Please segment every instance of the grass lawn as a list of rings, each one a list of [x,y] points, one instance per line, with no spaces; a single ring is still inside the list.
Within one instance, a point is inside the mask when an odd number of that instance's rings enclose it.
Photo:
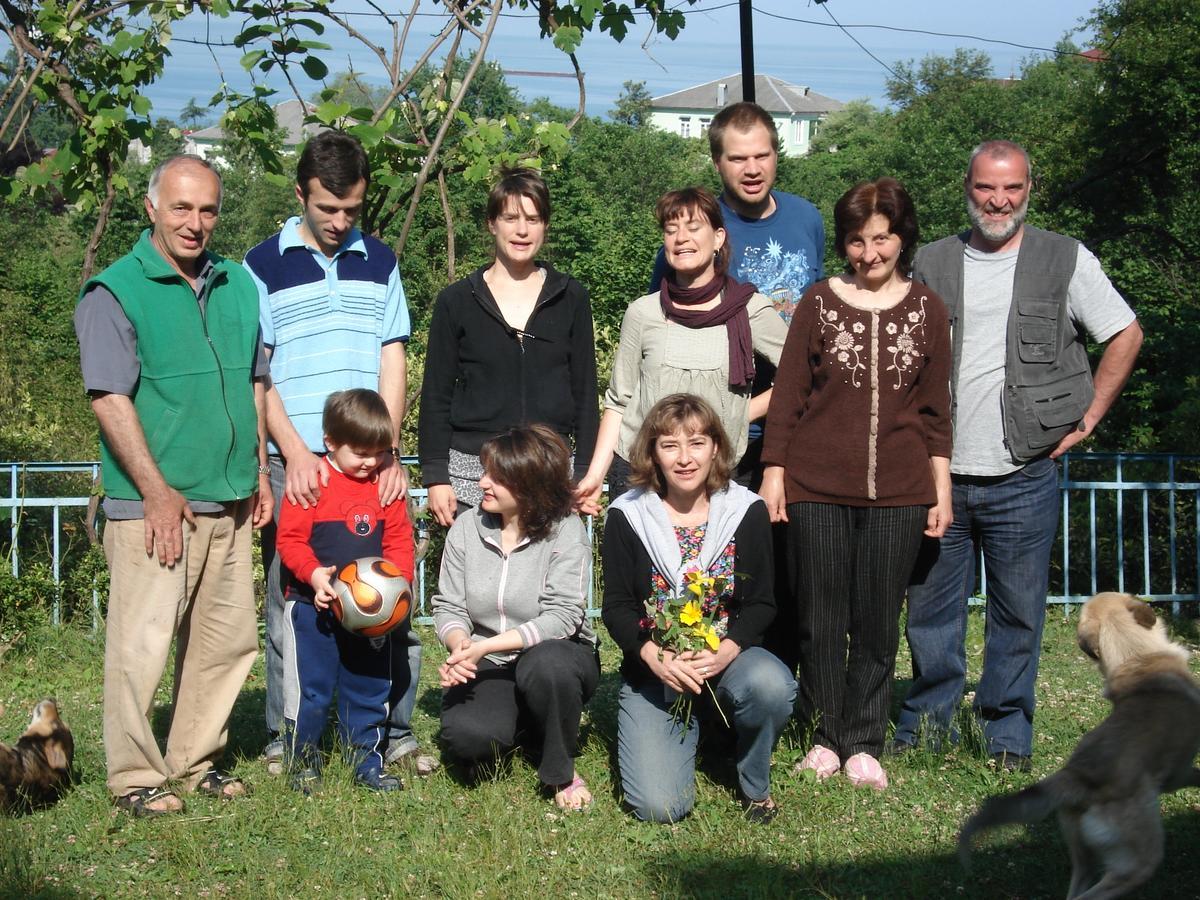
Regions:
[[[24,727],[34,701],[54,694],[75,734],[78,783],[55,808],[0,821],[0,897],[495,897],[870,897],[1063,897],[1069,880],[1064,845],[1053,822],[991,834],[977,851],[971,873],[962,871],[953,853],[958,825],[987,795],[1022,786],[1060,766],[1082,734],[1106,714],[1099,675],[1074,644],[1074,621],[1053,610],[1047,623],[1041,667],[1034,775],[1001,775],[964,746],[944,756],[922,753],[888,764],[892,787],[884,794],[852,788],[842,777],[821,785],[789,774],[803,750],[798,732],[785,736],[776,753],[773,792],[784,811],[771,827],[748,826],[736,804],[730,763],[711,754],[702,762],[697,809],[674,827],[640,824],[621,809],[614,774],[616,653],[607,646],[601,689],[590,708],[579,767],[598,797],[588,814],[563,816],[539,793],[533,770],[519,758],[483,784],[468,788],[445,769],[397,794],[375,796],[353,787],[346,767],[331,765],[321,795],[304,800],[260,763],[263,686],[261,661],[240,697],[230,729],[235,772],[253,785],[253,797],[230,803],[189,797],[187,814],[142,822],[115,811],[105,789],[101,725],[101,645],[74,628],[31,631],[0,658],[0,734],[11,741]],[[1167,860],[1141,897],[1175,898],[1200,894],[1200,790],[1164,798]],[[441,652],[429,634],[416,728],[423,742],[434,745],[440,690],[429,681]],[[972,612],[968,650],[974,674],[982,656],[982,615]],[[1175,635],[1195,648],[1200,640],[1194,622],[1176,623]],[[159,724],[166,722],[169,686],[160,692]],[[909,673],[905,647],[897,672]]]

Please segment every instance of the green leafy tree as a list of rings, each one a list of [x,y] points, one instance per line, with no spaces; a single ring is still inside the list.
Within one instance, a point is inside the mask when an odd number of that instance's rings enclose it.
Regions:
[[[587,120],[572,135],[571,150],[560,165],[547,173],[556,206],[548,238],[553,261],[589,287],[597,331],[608,336],[597,341],[598,346],[614,347],[624,311],[630,301],[646,293],[661,235],[653,216],[653,203],[663,192],[689,184],[719,187],[705,144],[654,129]]]
[[[205,126],[210,116],[210,106],[200,106],[194,97],[189,99],[180,112],[179,121],[184,127],[194,130]]]
[[[587,32],[601,32],[622,41],[639,10],[649,14],[652,30],[674,39],[685,24],[684,12],[653,0],[441,0],[441,24],[432,24],[420,3],[398,13],[372,6],[396,36],[388,49],[374,43],[330,0],[182,0],[172,3],[132,0],[95,4],[61,0],[0,0],[0,23],[17,55],[0,98],[0,138],[11,148],[27,138],[30,105],[58,104],[76,129],[53,157],[0,176],[0,198],[27,192],[60,192],[68,201],[97,212],[82,272],[89,274],[118,193],[131,189],[121,167],[129,140],[150,138],[149,103],[140,91],[163,73],[172,23],[190,14],[240,19],[243,24],[234,42],[245,51],[241,64],[256,80],[250,92],[233,91],[225,80],[210,104],[223,106],[222,127],[228,137],[242,139],[266,177],[285,184],[289,173],[272,141],[271,103],[277,91],[261,79],[278,75],[298,100],[294,71],[320,81],[328,76],[326,28],[341,28],[388,75],[382,102],[362,108],[338,99],[336,90],[321,99],[313,120],[353,131],[368,147],[377,176],[376,205],[366,211],[366,223],[381,230],[400,217],[396,248],[403,249],[427,184],[435,184],[446,211],[446,172],[457,172],[476,182],[487,178],[497,165],[520,161],[538,164],[564,151],[567,131],[583,115],[583,75],[574,54]],[[473,80],[500,88],[486,57],[501,12],[535,9],[539,32],[569,57],[580,81],[580,104],[568,126],[500,111],[508,99],[482,90],[469,93]],[[400,65],[412,34],[433,35],[407,72]],[[423,86],[416,78],[439,51],[445,62],[438,76]]]
[[[97,4],[47,0],[36,4],[15,0],[0,0],[0,22],[17,56],[8,82],[0,96],[0,140],[10,147],[25,140],[33,109],[53,106],[70,119],[75,131],[58,146],[56,153],[0,179],[0,197],[11,199],[27,191],[61,194],[69,202],[98,211],[84,256],[83,274],[92,271],[97,250],[118,192],[129,189],[122,168],[129,143],[134,137],[149,143],[151,125],[147,117],[151,105],[141,91],[163,72],[172,23],[187,14],[194,4],[182,2],[165,4],[128,0]]]
[[[1200,93],[1200,7],[1186,0],[1106,0],[1097,6],[1093,22],[1104,57],[1095,67],[1098,83],[1084,112],[1078,139],[1087,166],[1055,187],[1054,198],[1062,206],[1085,211],[1089,244],[1097,251],[1121,292],[1134,304],[1146,333],[1137,373],[1104,427],[1110,433],[1122,430],[1143,448],[1194,451],[1200,431],[1200,362],[1194,349],[1200,330],[1200,293],[1195,276],[1200,260],[1194,237],[1195,223],[1200,220]]]
[[[150,165],[155,166],[171,156],[182,152],[184,144],[181,132],[175,122],[165,117],[156,119],[151,133],[149,147],[151,152]]]
[[[622,92],[617,99],[614,109],[610,111],[610,115],[614,122],[637,127],[649,124],[652,97],[647,89],[644,81],[631,81],[624,81]]]
[[[889,100],[900,108],[911,106],[919,96],[947,90],[960,90],[982,80],[990,78],[992,73],[992,61],[984,51],[958,48],[951,57],[931,53],[915,66],[912,60],[897,63],[893,68],[895,76],[886,80],[886,92]]]
[[[572,121],[575,116],[575,111],[553,103],[548,97],[540,96],[525,104],[525,112],[536,122],[553,122],[565,125]]]

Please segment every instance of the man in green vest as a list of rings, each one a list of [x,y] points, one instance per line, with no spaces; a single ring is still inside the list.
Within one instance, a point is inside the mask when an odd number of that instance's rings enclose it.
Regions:
[[[258,649],[250,532],[271,520],[272,501],[266,471],[264,378],[268,371],[259,336],[257,291],[242,267],[205,250],[219,215],[222,188],[219,174],[199,156],[175,156],[154,169],[144,203],[151,223],[128,254],[85,283],[75,317],[84,382],[100,427],[105,524],[103,536],[110,572],[104,683],[103,727],[109,786],[118,806],[142,817],[182,811],[181,791],[197,791],[226,800],[245,793],[245,785],[215,768],[226,743],[228,717]],[[173,716],[164,755],[153,733],[150,716],[173,640],[176,644]]]
[[[983,553],[988,587],[983,668],[973,703],[991,757],[1003,769],[1028,771],[1031,765],[1035,688],[1048,586],[1049,563],[1061,505],[1056,460],[1093,432],[1119,395],[1132,370],[1143,336],[1134,313],[1108,280],[1095,256],[1076,240],[1025,224],[1032,172],[1026,150],[1011,141],[987,141],[976,148],[970,159],[964,184],[971,230],[920,248],[914,261],[914,279],[925,283],[946,302],[951,317],[953,356],[951,381],[954,442],[952,457],[953,522],[941,538],[923,547],[908,595],[907,636],[913,656],[913,682],[900,714],[891,751],[911,749],[923,727],[944,734],[950,730],[964,691],[967,600],[975,585],[975,562]],[[1087,337],[1107,346],[1093,374],[1086,350]]]

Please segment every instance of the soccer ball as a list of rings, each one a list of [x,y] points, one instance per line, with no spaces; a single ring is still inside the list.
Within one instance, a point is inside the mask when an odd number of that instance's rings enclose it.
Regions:
[[[336,597],[331,604],[332,611],[342,626],[349,632],[369,638],[385,635],[407,620],[412,608],[412,596],[410,584],[395,565],[380,556],[358,558],[342,567],[330,583]]]

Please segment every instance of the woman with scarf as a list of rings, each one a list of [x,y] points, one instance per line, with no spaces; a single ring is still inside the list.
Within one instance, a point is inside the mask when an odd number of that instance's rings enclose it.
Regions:
[[[769,299],[726,274],[728,255],[723,218],[715,197],[705,188],[688,188],[663,194],[656,205],[656,218],[663,232],[665,258],[674,274],[663,279],[659,291],[634,300],[625,314],[594,453],[586,475],[580,481],[575,495],[584,511],[595,513],[606,474],[612,499],[623,493],[628,475],[630,449],[647,412],[662,396],[686,392],[704,398],[714,409],[731,442],[735,462],[746,451],[749,422],[765,415],[772,391],[751,397],[755,352],[777,364],[788,330]]]
[[[791,714],[797,684],[782,662],[758,645],[775,615],[772,548],[768,511],[757,495],[728,479],[733,462],[730,443],[713,408],[699,397],[674,393],[650,408],[630,449],[630,482],[635,486],[609,506],[603,545],[605,589],[602,611],[604,624],[624,654],[618,703],[618,761],[624,797],[639,819],[664,823],[679,821],[695,804],[695,762],[700,728],[718,724],[716,702],[736,737],[735,759],[743,809],[751,822],[768,823],[779,811],[769,792],[770,758],[779,734]],[[715,633],[716,649],[678,653],[654,643],[650,611],[681,595],[698,577],[716,582],[699,602]],[[680,716],[673,707],[678,696],[693,697],[694,715]]]

